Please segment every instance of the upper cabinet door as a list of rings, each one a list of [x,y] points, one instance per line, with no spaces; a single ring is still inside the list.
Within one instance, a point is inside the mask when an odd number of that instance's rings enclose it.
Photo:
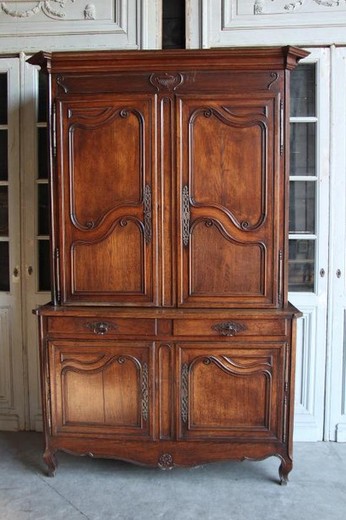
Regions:
[[[228,95],[192,97],[182,96],[179,101],[180,127],[179,146],[181,153],[181,196],[180,285],[179,304],[199,306],[256,306],[271,307],[280,304],[281,281],[282,277],[284,213],[278,209],[280,183],[282,188],[283,173],[281,169],[279,120],[280,116],[280,98],[274,92],[264,93],[255,92],[250,95]]]
[[[58,255],[56,259],[60,279],[56,283],[61,286],[61,303],[75,302],[112,303],[154,305],[156,301],[157,286],[154,282],[156,239],[154,231],[156,218],[155,206],[155,180],[152,151],[154,147],[152,140],[153,129],[155,125],[153,99],[147,95],[138,94],[133,96],[109,95],[98,99],[57,101],[57,133],[57,191],[55,199],[62,210],[58,217],[59,224],[56,228]]]

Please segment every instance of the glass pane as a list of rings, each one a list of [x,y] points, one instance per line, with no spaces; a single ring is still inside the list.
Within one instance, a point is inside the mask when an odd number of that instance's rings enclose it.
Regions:
[[[8,102],[7,97],[8,99],[7,77],[7,73],[0,73],[0,124],[7,124],[7,113],[8,111],[7,106]]]
[[[48,152],[47,145],[47,128],[38,128],[38,179],[48,179],[48,157],[47,150]]]
[[[302,117],[311,116],[315,116],[315,93],[316,89],[315,80],[315,64],[301,64],[296,69],[291,72],[291,116],[298,116]]]
[[[39,184],[38,187],[38,235],[49,235],[49,222],[48,199],[48,184]]]
[[[38,88],[39,86],[38,99],[38,122],[47,122],[47,81],[48,79],[45,73],[39,72],[39,83]]]
[[[289,291],[298,292],[314,292],[315,250],[315,242],[312,240],[289,240]]]
[[[306,233],[315,234],[315,190],[316,182],[292,181],[290,183],[290,197],[289,220],[289,229],[291,233]]]
[[[0,291],[10,291],[9,265],[9,242],[0,242]]]
[[[316,142],[316,127],[315,123],[291,123],[290,161],[290,175],[316,175],[316,148],[315,144]]]
[[[7,130],[0,130],[0,180],[3,181],[8,179],[8,137]]]
[[[50,285],[51,287],[50,278],[50,253],[49,240],[39,240],[38,243],[39,267],[39,291],[50,291]]]
[[[6,186],[0,186],[0,236],[8,236],[8,187]]]

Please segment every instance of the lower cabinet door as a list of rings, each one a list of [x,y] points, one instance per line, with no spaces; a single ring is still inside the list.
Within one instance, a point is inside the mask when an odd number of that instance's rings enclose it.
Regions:
[[[51,426],[52,434],[116,435],[129,437],[150,436],[150,426],[153,422],[152,391],[150,380],[153,344],[145,342],[117,342],[102,339],[98,341],[69,341],[65,340],[48,342],[50,402]]]
[[[287,414],[287,399],[284,392],[288,390],[288,366],[289,348],[286,342],[267,343],[242,345],[222,343],[186,343],[178,345],[180,408],[178,423],[178,437],[188,439],[223,438],[260,440],[265,439],[284,440]]]

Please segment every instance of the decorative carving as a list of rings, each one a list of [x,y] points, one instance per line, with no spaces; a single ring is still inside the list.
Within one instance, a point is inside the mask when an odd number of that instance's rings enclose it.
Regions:
[[[149,401],[149,374],[148,367],[147,363],[144,363],[142,369],[141,385],[142,399],[141,403],[142,415],[143,420],[147,422],[148,421]]]
[[[42,1],[36,2],[36,5],[27,9],[21,11],[8,8],[7,2],[1,2],[0,6],[3,12],[9,16],[16,18],[28,18],[36,15],[40,13],[40,12],[44,13],[47,17],[55,19],[63,19],[66,15],[65,11],[63,10],[67,1],[73,2],[74,4],[75,0],[48,0],[46,1]],[[58,3],[59,9],[54,8],[52,4],[57,5]],[[24,3],[28,3],[32,4],[32,2],[21,2]]]
[[[152,203],[151,188],[149,185],[145,185],[144,192],[144,198],[143,202],[144,206],[144,235],[145,241],[148,245],[151,241],[152,237]]]
[[[204,110],[203,113],[204,117],[209,118],[213,115],[213,113],[212,109],[208,108]]]
[[[184,246],[188,246],[189,242],[190,228],[190,207],[189,192],[189,188],[187,185],[183,187],[182,194],[182,230],[183,242]]]
[[[182,366],[181,375],[181,415],[182,421],[183,423],[187,423],[188,417],[188,377],[189,371],[188,364],[184,363]]]
[[[107,334],[110,330],[114,330],[118,327],[114,324],[109,322],[89,322],[84,326],[87,328],[97,335],[103,335]]]
[[[125,119],[126,118],[128,117],[129,113],[130,112],[126,109],[123,109],[119,111],[119,113],[120,117]]]
[[[87,4],[84,10],[84,16],[85,20],[95,20],[96,18],[96,8],[94,4]]]
[[[174,91],[183,83],[184,79],[182,74],[178,73],[174,74],[166,73],[152,73],[149,79],[150,83],[159,91],[161,90]]]
[[[282,7],[278,7],[278,10],[282,9],[282,12],[288,13],[294,11],[298,8],[302,7],[305,3],[305,0],[296,0],[291,2],[285,3]],[[269,0],[255,0],[254,5],[254,13],[255,15],[272,13],[272,10],[265,10],[265,6],[269,1]],[[328,7],[333,8],[331,7],[336,7],[340,6],[342,0],[311,0],[319,6]],[[277,0],[270,0],[270,2],[274,2]]]
[[[219,333],[220,335],[225,336],[233,336],[237,334],[239,332],[246,330],[246,328],[244,325],[234,322],[223,322],[212,326],[212,329]]]
[[[63,89],[64,93],[68,93],[68,89],[64,84],[64,76],[60,75],[57,75],[56,80],[57,85],[61,87]]]
[[[174,464],[172,455],[168,453],[167,453],[160,455],[158,462],[158,467],[163,470],[168,470],[172,469]]]
[[[267,88],[270,89],[273,84],[277,81],[278,77],[278,73],[274,72],[272,72],[271,71],[270,76],[272,79],[273,80],[269,83]]]

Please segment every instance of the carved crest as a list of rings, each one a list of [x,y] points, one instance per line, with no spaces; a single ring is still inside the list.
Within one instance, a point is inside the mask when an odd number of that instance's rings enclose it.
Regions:
[[[184,80],[183,76],[179,73],[173,74],[165,72],[167,73],[154,73],[150,75],[149,81],[158,91],[162,90],[169,91],[174,91],[182,84]]]

